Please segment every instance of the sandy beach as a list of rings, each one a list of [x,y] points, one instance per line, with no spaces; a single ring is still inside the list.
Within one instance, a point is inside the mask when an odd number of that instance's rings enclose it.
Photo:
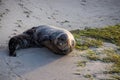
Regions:
[[[26,30],[34,26],[45,25],[55,25],[53,26],[64,28],[68,30],[80,29],[89,28],[89,27],[94,28],[96,27],[99,28],[110,25],[114,25],[120,23],[120,0],[0,0],[0,80],[89,80],[89,79],[82,76],[85,74],[90,73],[96,76],[94,80],[99,80],[102,78],[106,77],[106,75],[98,74],[101,73],[101,70],[105,70],[105,67],[109,65],[98,63],[100,62],[92,62],[88,63],[86,68],[81,71],[81,75],[74,75],[74,73],[76,73],[77,68],[75,63],[79,60],[84,60],[84,58],[79,56],[80,57],[72,55],[78,53],[75,49],[70,55],[62,56],[53,54],[52,52],[45,48],[33,48],[18,50],[17,52],[18,56],[16,57],[9,57],[8,54],[8,42],[11,37],[21,33]],[[104,46],[114,48],[114,45],[110,46],[108,44]],[[94,70],[95,66],[97,69]]]

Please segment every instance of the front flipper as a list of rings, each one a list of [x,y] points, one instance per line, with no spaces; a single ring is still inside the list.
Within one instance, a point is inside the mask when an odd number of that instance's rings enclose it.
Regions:
[[[44,42],[49,41],[50,40],[48,35],[41,36],[39,35],[37,39],[38,40],[35,40],[36,45],[40,47],[44,47]]]

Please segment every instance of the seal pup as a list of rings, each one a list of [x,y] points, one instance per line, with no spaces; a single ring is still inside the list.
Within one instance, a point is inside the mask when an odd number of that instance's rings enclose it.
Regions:
[[[46,25],[39,25],[41,26],[30,28],[32,29],[29,29],[21,34],[16,36],[13,36],[9,41],[8,48],[9,46],[9,56],[16,56],[16,52],[15,51],[19,49],[33,47],[45,47],[49,49],[55,53],[58,54],[63,55],[67,54],[71,52],[75,46],[76,43],[74,38],[72,34],[67,30],[60,28],[52,26]]]

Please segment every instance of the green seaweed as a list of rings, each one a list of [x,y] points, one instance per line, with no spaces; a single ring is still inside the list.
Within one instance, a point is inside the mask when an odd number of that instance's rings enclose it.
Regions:
[[[75,38],[79,38],[80,36],[84,36],[91,37],[96,39],[105,41],[113,43],[119,46],[120,46],[120,24],[116,24],[118,25],[103,27],[105,28],[86,28],[85,30],[81,30],[77,29],[78,30],[72,30],[71,32],[74,36],[75,34]]]

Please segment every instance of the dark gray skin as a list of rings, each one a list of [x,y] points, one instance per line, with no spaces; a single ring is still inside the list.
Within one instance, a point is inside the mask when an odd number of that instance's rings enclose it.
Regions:
[[[12,37],[9,41],[9,56],[16,56],[16,52],[15,51],[19,49],[33,47],[46,47],[52,51],[57,54],[64,55],[70,53],[73,49],[75,45],[75,41],[74,38],[70,32],[64,29],[53,27],[54,26],[40,25],[42,26],[34,27],[26,31],[19,35]]]

